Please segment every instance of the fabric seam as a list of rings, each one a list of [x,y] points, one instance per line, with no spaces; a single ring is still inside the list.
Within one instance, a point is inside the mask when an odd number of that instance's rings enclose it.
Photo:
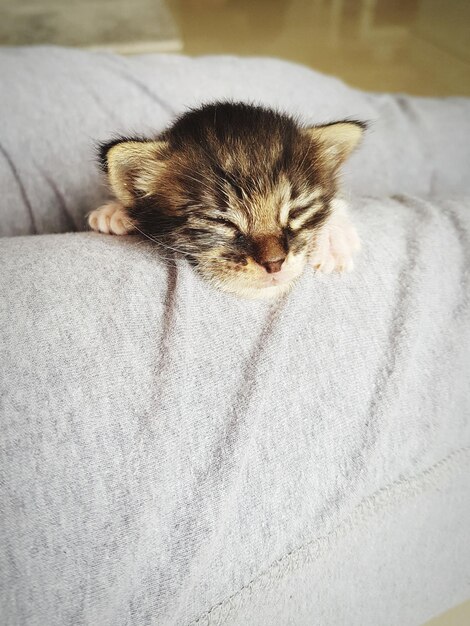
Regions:
[[[188,624],[192,626],[222,624],[235,612],[241,608],[247,599],[256,589],[261,590],[278,582],[289,573],[297,570],[318,558],[329,549],[332,543],[347,535],[351,531],[377,514],[409,498],[420,494],[430,488],[435,487],[437,482],[456,469],[462,468],[462,463],[470,461],[470,446],[455,450],[433,465],[428,467],[419,474],[397,480],[384,487],[362,500],[353,510],[349,516],[330,531],[305,543],[284,555],[226,599],[216,604]]]

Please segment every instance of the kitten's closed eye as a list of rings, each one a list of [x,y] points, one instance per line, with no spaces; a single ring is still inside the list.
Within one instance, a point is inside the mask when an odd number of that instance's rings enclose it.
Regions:
[[[185,253],[202,275],[223,289],[250,297],[273,296],[288,288],[300,274],[319,239],[319,233],[335,214],[336,175],[340,166],[360,140],[364,127],[362,123],[348,121],[303,129],[290,117],[268,109],[242,104],[216,103],[185,114],[154,140],[117,140],[102,147],[101,158],[113,191],[135,230],[173,250]],[[322,250],[326,251],[328,238],[322,237]],[[324,267],[316,254],[316,266]],[[90,224],[99,223],[90,216]]]
[[[206,221],[214,223],[221,224],[233,229],[238,230],[238,226],[235,223],[228,219],[223,217],[216,216],[214,217],[210,215],[206,215],[202,218]]]
[[[242,232],[238,231],[235,234],[235,241],[238,245],[242,246],[246,246],[248,244],[248,240],[247,238]]]
[[[309,203],[295,207],[289,211],[289,219],[292,220],[303,215],[308,211],[312,211],[322,207],[323,202],[320,200],[314,203],[316,204]]]

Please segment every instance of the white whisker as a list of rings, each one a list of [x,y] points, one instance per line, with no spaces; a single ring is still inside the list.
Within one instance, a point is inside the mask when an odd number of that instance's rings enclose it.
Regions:
[[[134,224],[132,224],[133,228],[134,228],[144,236],[151,241],[157,245],[177,253],[184,256],[188,255],[182,250],[173,247],[167,244],[160,241],[146,233],[137,226]]]

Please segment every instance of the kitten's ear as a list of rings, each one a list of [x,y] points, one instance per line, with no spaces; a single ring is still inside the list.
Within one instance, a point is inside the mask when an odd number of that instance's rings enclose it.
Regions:
[[[100,160],[103,168],[107,175],[111,188],[117,199],[121,201],[124,206],[131,206],[137,197],[151,194],[155,190],[158,177],[165,167],[164,159],[168,145],[165,141],[128,139],[119,139],[100,146]]]
[[[359,143],[366,128],[366,123],[355,121],[343,121],[321,126],[317,126],[304,129],[303,132],[320,148],[322,156],[333,169],[337,169],[347,158]]]

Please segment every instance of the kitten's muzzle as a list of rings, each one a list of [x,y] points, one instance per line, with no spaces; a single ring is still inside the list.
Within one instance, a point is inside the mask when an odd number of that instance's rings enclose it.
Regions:
[[[261,263],[262,265],[266,270],[269,274],[274,273],[280,272],[284,261],[285,257],[284,258],[280,258],[272,261],[267,261],[263,263]]]
[[[254,257],[257,263],[263,267],[270,274],[280,272],[286,257],[286,251],[284,243],[281,238],[275,235],[271,235],[260,239],[255,242],[256,249]]]

